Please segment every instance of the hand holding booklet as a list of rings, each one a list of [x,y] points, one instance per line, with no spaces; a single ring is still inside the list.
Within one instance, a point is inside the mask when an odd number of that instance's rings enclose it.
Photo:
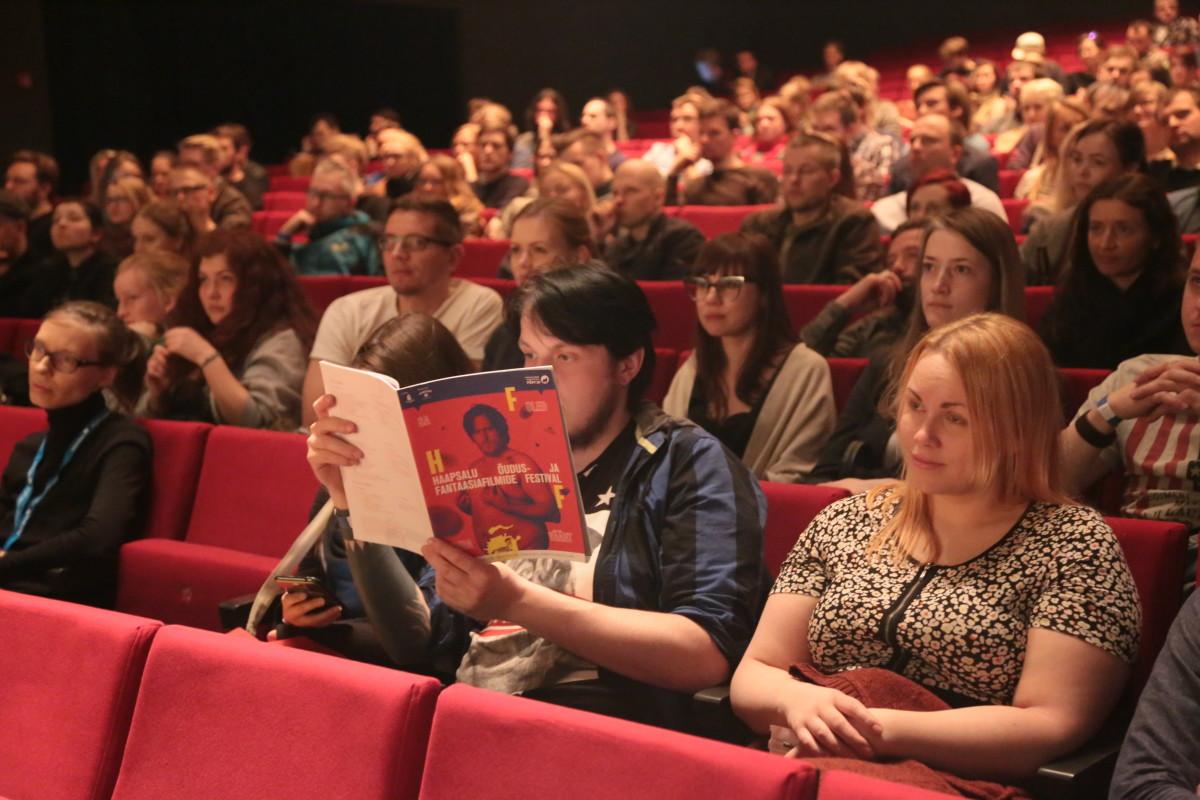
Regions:
[[[551,367],[526,368],[456,376],[402,388],[389,376],[321,361],[325,390],[337,398],[333,414],[356,423],[357,432],[343,436],[365,454],[360,463],[342,472],[355,538],[418,552],[430,535],[446,540],[488,561],[544,556],[585,561],[589,555],[586,526],[564,419]]]

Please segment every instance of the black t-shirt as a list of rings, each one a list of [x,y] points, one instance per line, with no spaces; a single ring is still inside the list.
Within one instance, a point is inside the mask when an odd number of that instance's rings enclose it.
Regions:
[[[590,514],[604,510],[611,510],[616,488],[623,476],[636,443],[635,423],[631,420],[606,448],[597,459],[577,474],[585,513]]]

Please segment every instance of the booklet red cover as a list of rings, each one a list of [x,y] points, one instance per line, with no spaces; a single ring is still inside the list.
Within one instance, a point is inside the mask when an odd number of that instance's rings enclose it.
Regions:
[[[321,362],[326,389],[338,399],[333,414],[355,422],[359,431],[346,437],[365,452],[361,464],[342,470],[355,538],[417,551],[430,535],[442,538],[481,558],[495,560],[540,556],[586,560],[589,554],[586,527],[564,419],[551,367],[537,367],[464,375],[401,388],[387,376]]]

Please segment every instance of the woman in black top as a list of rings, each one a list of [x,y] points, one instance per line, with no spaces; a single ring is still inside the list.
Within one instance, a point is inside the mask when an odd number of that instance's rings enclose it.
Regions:
[[[126,408],[137,398],[146,355],[140,337],[128,330],[112,311],[92,302],[70,302],[49,313],[29,346],[29,386],[31,403],[47,410],[49,430],[31,435],[16,445],[0,481],[0,588],[109,606],[115,590],[117,557],[121,543],[141,532],[151,479],[151,446],[147,432],[122,412],[110,410],[105,395],[109,394],[115,406]]]
[[[76,199],[62,200],[54,209],[51,230],[51,240],[57,252],[55,257],[38,270],[25,296],[24,317],[42,317],[53,307],[70,300],[91,300],[113,308],[116,304],[112,288],[116,262],[107,254],[100,252],[99,247],[103,232],[103,217],[98,208],[87,201]]]
[[[1180,306],[1183,279],[1176,222],[1167,199],[1157,184],[1145,176],[1129,173],[1093,188],[1076,211],[1069,265],[1056,290],[1054,300],[1043,318],[1040,330],[1057,366],[1114,369],[1121,361],[1146,353],[1178,353],[1190,355],[1178,315],[1170,311]]]

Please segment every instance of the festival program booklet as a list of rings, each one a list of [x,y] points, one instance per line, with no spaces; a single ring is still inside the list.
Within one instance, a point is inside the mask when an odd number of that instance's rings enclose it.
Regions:
[[[342,472],[355,538],[417,552],[429,536],[437,536],[487,561],[546,556],[584,561],[590,556],[585,520],[562,411],[551,367],[525,368],[457,376],[401,388],[395,380],[385,375],[320,361],[325,390],[337,398],[333,415],[355,422],[358,431],[343,436],[365,454],[357,466]]]

